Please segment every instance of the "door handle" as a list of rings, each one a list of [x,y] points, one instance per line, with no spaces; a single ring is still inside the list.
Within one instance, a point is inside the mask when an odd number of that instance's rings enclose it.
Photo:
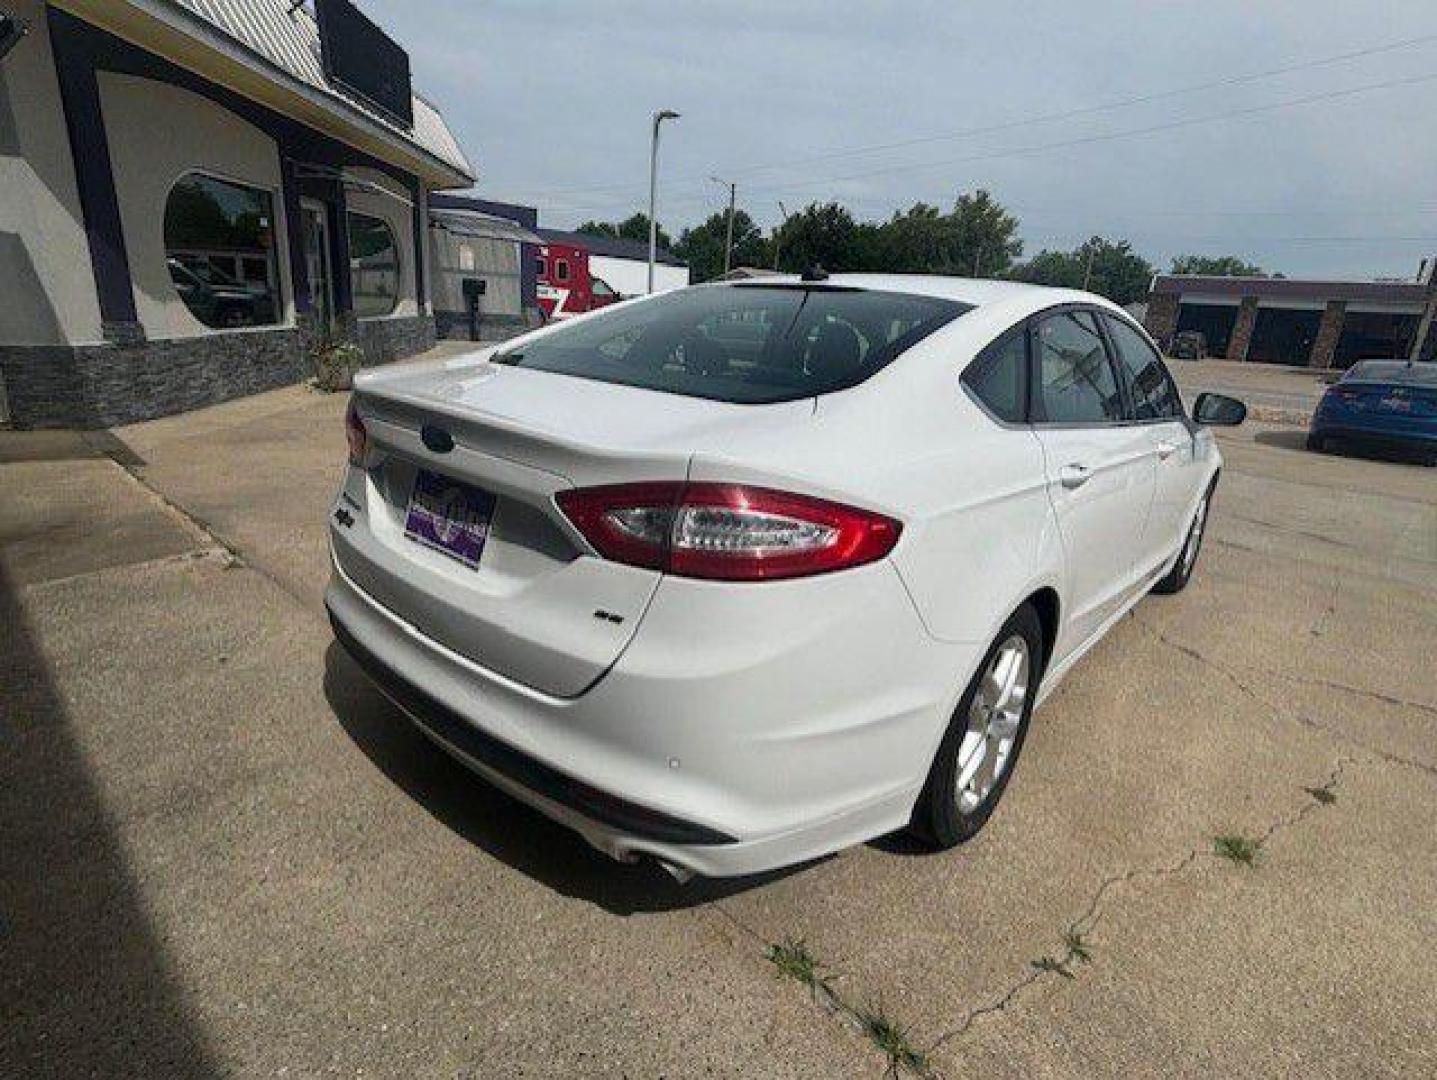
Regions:
[[[1063,487],[1072,490],[1080,487],[1088,481],[1092,474],[1088,467],[1080,463],[1071,463],[1060,468],[1059,479]]]
[[[1159,459],[1165,460],[1177,451],[1178,448],[1176,444],[1163,440],[1156,443],[1156,453]]]

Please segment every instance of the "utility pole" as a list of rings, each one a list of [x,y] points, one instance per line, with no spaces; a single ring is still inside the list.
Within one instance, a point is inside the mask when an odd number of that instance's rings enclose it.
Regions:
[[[1408,358],[1410,363],[1415,363],[1421,359],[1424,344],[1430,332],[1437,309],[1437,257],[1430,261],[1424,259],[1419,272],[1419,281],[1427,287],[1426,297],[1422,313]]]
[[[727,217],[727,233],[725,245],[724,266],[724,276],[730,272],[732,251],[736,194],[736,182],[723,180],[715,176],[710,176],[712,181],[728,188],[729,194]]]
[[[782,218],[782,223],[775,234],[774,245],[773,270],[777,273],[780,263],[782,230],[786,225],[789,216],[783,204],[780,200],[777,204]]]
[[[1095,246],[1090,243],[1088,250],[1084,275],[1082,287],[1084,291],[1088,290],[1090,286],[1091,277],[1095,251]]]
[[[974,279],[980,276],[980,272],[982,248],[981,245],[975,251],[973,274]]]
[[[650,183],[649,200],[649,235],[647,277],[647,293],[652,294],[654,290],[654,284],[657,244],[656,199],[658,146],[660,125],[665,119],[678,119],[680,114],[671,110],[665,109],[654,113],[652,121]]]

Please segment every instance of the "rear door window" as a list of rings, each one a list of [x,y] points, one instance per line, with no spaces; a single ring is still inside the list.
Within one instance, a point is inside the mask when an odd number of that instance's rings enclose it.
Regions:
[[[827,286],[749,285],[743,284],[677,290],[631,305],[623,305],[552,331],[498,355],[494,362],[679,394],[742,403],[779,402],[834,392],[861,383],[929,334],[971,309],[969,305],[946,299],[902,293]]]
[[[1093,314],[1084,310],[1074,309],[1055,312],[1038,319],[1034,340],[1036,353],[1037,389],[1034,399],[1037,420],[1054,424],[1087,424],[1119,422],[1126,418],[1123,398],[1101,334]]]

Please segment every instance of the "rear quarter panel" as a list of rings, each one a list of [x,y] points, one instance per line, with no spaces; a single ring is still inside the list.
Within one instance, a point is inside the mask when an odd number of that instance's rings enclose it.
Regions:
[[[1020,601],[1045,584],[1061,590],[1062,555],[1046,487],[1042,448],[1030,430],[1000,426],[971,400],[958,379],[970,356],[1009,325],[1008,318],[977,320],[976,312],[955,323],[975,319],[961,334],[938,333],[856,388],[818,398],[812,423],[758,442],[745,440],[742,450],[712,447],[699,451],[691,465],[693,479],[735,480],[801,491],[883,512],[903,522],[903,534],[891,557],[929,634],[950,643],[987,642]]]

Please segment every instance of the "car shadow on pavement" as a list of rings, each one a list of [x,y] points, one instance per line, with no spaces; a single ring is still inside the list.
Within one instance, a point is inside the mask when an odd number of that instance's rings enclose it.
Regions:
[[[1329,440],[1327,453],[1367,460],[1410,465],[1416,467],[1423,467],[1422,455],[1418,452],[1348,441],[1334,441]],[[1261,431],[1255,434],[1254,439],[1258,444],[1275,448],[1313,453],[1319,453],[1307,449],[1307,432],[1303,429]]]
[[[1261,445],[1282,449],[1306,451],[1306,440],[1307,434],[1304,429],[1287,429],[1283,430],[1258,431],[1254,436],[1254,441]]]
[[[625,915],[686,909],[752,889],[805,869],[814,862],[763,874],[721,879],[696,878],[682,886],[653,861],[624,865],[595,850],[574,831],[559,825],[507,795],[461,765],[421,733],[395,705],[379,691],[337,642],[331,642],[325,657],[324,690],[331,709],[352,741],[386,776],[446,827],[502,862],[566,896],[586,900],[611,913]]]
[[[44,656],[27,623],[14,583],[0,564],[0,840],[0,1076],[217,1076],[223,1074],[182,988],[126,858],[122,838],[95,779]]]

